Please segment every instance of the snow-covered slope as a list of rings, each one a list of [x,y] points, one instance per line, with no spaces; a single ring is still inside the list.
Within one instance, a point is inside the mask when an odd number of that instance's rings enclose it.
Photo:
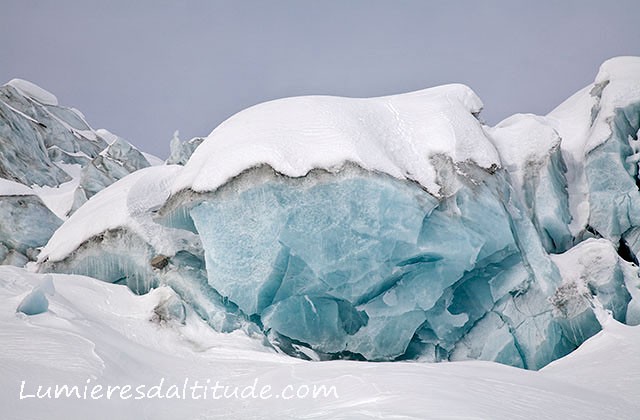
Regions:
[[[640,327],[631,327],[618,323],[608,317],[604,323],[603,331],[588,340],[577,350],[564,358],[554,362],[543,369],[542,373],[550,378],[555,378],[581,387],[585,387],[598,392],[606,392],[614,398],[620,398],[637,403],[637,387],[640,382],[640,360],[637,356],[637,350],[640,345]],[[628,418],[633,418],[638,414],[628,413]]]
[[[359,419],[382,418],[425,419],[462,418],[497,419],[634,419],[640,407],[636,395],[640,369],[636,352],[640,342],[640,330],[608,320],[604,330],[571,355],[556,362],[537,373],[486,362],[459,362],[434,365],[408,362],[367,364],[345,361],[315,363],[293,359],[265,349],[260,343],[241,334],[222,334],[214,332],[187,308],[185,320],[158,317],[158,306],[174,295],[168,288],[159,288],[144,296],[136,296],[125,288],[78,276],[51,275],[54,290],[47,313],[31,316],[16,313],[16,308],[30,291],[46,282],[46,276],[30,274],[18,268],[0,267],[0,381],[3,391],[0,395],[4,418],[8,420],[31,418],[154,419]],[[227,386],[227,395],[232,395],[237,386],[237,397],[224,398],[224,389],[218,389],[215,401],[211,389],[207,399],[193,399],[187,389],[187,399],[166,398],[167,394],[180,395],[186,379],[189,385]],[[54,398],[19,398],[37,394],[37,386],[50,387],[65,385],[79,387],[81,397],[87,385],[89,398],[64,397]],[[119,388],[106,399],[107,386],[131,386],[130,399],[122,400]],[[145,398],[162,381],[159,391],[165,398]],[[328,391],[313,398],[310,392],[322,386]],[[143,386],[144,399],[135,400],[137,386]],[[102,398],[91,400],[91,392],[96,385],[102,386],[95,395]],[[259,394],[265,385],[272,388],[260,399]],[[242,390],[255,385],[254,394],[249,388],[242,399]]]
[[[169,195],[168,187],[180,167],[173,165],[151,167],[138,171],[116,182],[112,188],[107,188],[99,192],[90,200],[76,211],[62,227],[55,232],[48,245],[42,251],[40,260],[60,261],[89,239],[106,231],[121,228],[126,228],[138,235],[145,241],[152,243],[164,254],[173,254],[177,251],[161,241],[168,241],[168,235],[163,235],[152,231],[154,224],[150,220],[151,212],[163,205]]]
[[[278,172],[291,177],[300,177],[317,168],[336,170],[348,163],[353,163],[367,170],[386,173],[397,178],[417,181],[434,196],[441,196],[451,192],[441,190],[432,158],[440,154],[449,157],[456,163],[471,161],[486,169],[499,165],[499,159],[493,145],[484,137],[479,121],[473,116],[482,109],[482,103],[471,89],[463,85],[447,85],[402,95],[364,99],[315,96],[282,99],[254,106],[235,115],[215,129],[192,157],[173,186],[174,193],[188,187],[196,191],[209,191],[214,190],[236,175],[251,167],[266,164]]]
[[[32,189],[20,183],[1,178],[0,179],[0,195],[7,196],[18,196],[33,195],[34,193]]]

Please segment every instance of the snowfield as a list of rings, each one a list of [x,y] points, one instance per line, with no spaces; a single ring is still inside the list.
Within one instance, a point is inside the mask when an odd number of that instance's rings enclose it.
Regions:
[[[0,398],[6,420],[87,418],[100,419],[390,419],[635,419],[640,408],[636,390],[640,381],[640,359],[636,356],[640,343],[640,328],[625,326],[609,319],[603,331],[587,341],[575,352],[540,371],[528,371],[489,362],[411,363],[368,363],[349,361],[308,362],[275,353],[241,333],[221,334],[214,331],[188,309],[185,325],[174,321],[154,322],[154,307],[173,293],[164,287],[143,296],[136,296],[128,288],[81,276],[33,274],[15,267],[0,267],[0,382],[3,391]],[[28,292],[44,282],[46,276],[52,276],[55,292],[49,299],[49,312],[28,317],[15,311]],[[232,395],[237,386],[239,397],[225,398],[222,387],[205,399],[167,398],[171,385],[181,398],[183,385],[188,378],[190,387],[197,381],[227,387],[227,395]],[[38,385],[46,386],[78,385],[82,397],[85,385],[89,387],[88,398],[47,398],[27,397],[36,394]],[[159,393],[166,398],[136,399],[135,387],[143,385],[145,394],[163,380]],[[109,401],[104,394],[108,386],[132,386],[129,399],[121,399],[117,388]],[[102,398],[93,400],[90,393],[94,385],[103,385]],[[270,398],[261,399],[259,393],[266,385],[271,386]],[[326,387],[314,400],[311,392]],[[249,390],[242,399],[242,391],[254,385],[256,391]]]

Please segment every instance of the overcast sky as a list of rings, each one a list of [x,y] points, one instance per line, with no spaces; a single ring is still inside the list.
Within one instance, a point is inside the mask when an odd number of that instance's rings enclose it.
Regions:
[[[0,84],[17,77],[32,81],[57,95],[61,104],[80,109],[94,128],[107,128],[149,152],[166,158],[173,131],[179,128],[182,139],[206,135],[222,121],[242,109],[266,100],[295,95],[318,94],[364,97],[399,93],[457,81],[471,86],[484,101],[483,119],[492,124],[516,112],[546,113],[577,90],[592,81],[602,61],[616,55],[640,55],[640,1],[531,1],[358,1],[354,0],[292,1],[70,1],[0,0]]]

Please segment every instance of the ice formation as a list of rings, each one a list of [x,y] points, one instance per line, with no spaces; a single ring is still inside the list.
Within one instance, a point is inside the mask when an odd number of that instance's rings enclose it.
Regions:
[[[640,195],[638,188],[638,131],[640,127],[640,58],[622,57],[604,62],[593,85],[583,89],[547,116],[516,115],[491,128],[476,119],[483,103],[466,85],[449,85],[408,94],[365,99],[318,96],[282,99],[251,107],[219,125],[193,153],[184,167],[175,165],[138,170],[96,194],[60,227],[39,256],[39,270],[90,275],[111,282],[124,283],[140,294],[159,284],[169,285],[214,328],[225,331],[239,328],[260,332],[279,350],[304,358],[350,358],[372,360],[416,359],[425,361],[483,359],[536,370],[566,354],[600,330],[604,313],[631,324],[640,323],[637,261],[640,250]],[[176,140],[174,147],[176,163],[182,163],[184,155]]]
[[[59,217],[66,218],[97,192],[121,178],[139,169],[150,166],[150,160],[160,161],[152,155],[145,155],[123,139],[103,129],[93,130],[79,111],[59,105],[54,95],[27,81],[15,79],[0,87],[0,177],[31,187]]]
[[[548,252],[561,252],[567,250],[572,244],[573,240],[569,227],[572,219],[568,199],[565,161],[561,149],[561,139],[556,130],[547,123],[544,118],[533,115],[513,115],[496,126],[487,130],[499,152],[502,164],[510,176],[512,186],[520,201],[524,204],[528,214],[537,230],[543,244]]]
[[[640,325],[640,280],[637,266],[625,261],[618,255],[614,246],[611,242],[604,239],[595,239],[591,238],[579,244],[564,254],[551,256],[564,278],[563,285],[557,290],[552,298],[554,305],[554,310],[563,312],[571,318],[582,316],[593,317],[601,314],[598,309],[607,309],[615,318],[633,325]],[[579,295],[585,296],[587,299],[575,299]],[[592,307],[598,307],[596,311],[592,314]]]
[[[200,237],[187,230],[170,228],[154,222],[153,216],[169,197],[169,184],[181,167],[176,165],[150,167],[139,170],[99,192],[73,214],[66,223],[57,230],[41,254],[40,259],[42,270],[90,275],[109,282],[125,284],[137,293],[145,293],[162,283],[168,285],[181,294],[182,298],[191,304],[199,315],[219,331],[227,331],[247,327],[249,323],[233,304],[228,303],[207,283]]]
[[[0,144],[3,152],[0,158],[0,176],[29,186],[36,185],[58,186],[63,183],[70,180],[70,176],[53,162],[83,164],[95,157],[107,146],[106,142],[91,129],[79,111],[58,105],[55,96],[31,83],[19,79],[15,79],[0,88]]]
[[[146,167],[150,166],[150,164],[144,155],[136,148],[125,140],[103,129],[98,131],[101,135],[109,140],[109,145],[97,156],[82,169],[79,187],[79,192],[84,194],[85,200],[89,198],[113,183],[129,174]],[[82,204],[82,199],[75,205],[78,206]]]
[[[49,306],[47,295],[52,296],[55,292],[52,276],[48,275],[42,280],[42,283],[36,287],[29,293],[25,296],[18,306],[16,311],[28,315],[35,315],[43,313],[47,311]]]
[[[36,258],[39,248],[45,245],[56,229],[63,223],[43,202],[31,189],[19,183],[0,178],[0,264],[22,266],[27,262]]]
[[[174,164],[185,165],[195,150],[205,139],[201,137],[196,137],[184,142],[180,140],[178,131],[176,131],[170,143],[170,155],[166,162],[168,164]]]

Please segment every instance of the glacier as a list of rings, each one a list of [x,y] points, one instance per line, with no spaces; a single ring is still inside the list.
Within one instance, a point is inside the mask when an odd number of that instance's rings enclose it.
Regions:
[[[637,270],[632,266],[609,274],[610,284],[589,283],[585,293],[557,269],[565,251],[579,252],[581,242],[592,236],[609,238],[619,250],[619,232],[598,228],[599,213],[592,202],[619,202],[597,196],[603,177],[591,175],[600,145],[628,145],[614,162],[627,164],[624,180],[637,195],[632,145],[638,129],[637,102],[638,59],[620,58],[604,63],[587,99],[596,98],[599,105],[589,109],[590,127],[583,141],[584,158],[565,163],[561,136],[552,118],[518,114],[493,127],[482,126],[475,118],[482,104],[465,86],[453,85],[401,96],[360,100],[319,97],[294,98],[262,104],[238,114],[218,127],[196,152],[173,186],[173,200],[166,208],[165,224],[198,232],[202,240],[209,283],[258,323],[272,343],[284,351],[305,357],[299,346],[311,348],[320,357],[351,357],[378,360],[416,359],[433,361],[482,358],[535,370],[570,352],[600,329],[595,302],[623,323],[637,303],[627,289],[637,289]],[[583,164],[591,210],[585,226],[576,225],[569,180],[575,180],[575,166]],[[617,221],[616,209],[601,212]],[[631,112],[620,111],[619,104],[636,109]]]
[[[107,145],[106,141],[96,134],[89,126],[80,112],[74,109],[59,106],[54,95],[24,80],[15,79],[0,87],[0,142],[2,153],[0,157],[0,175],[4,178],[16,181],[29,186],[35,185],[58,186],[72,178],[53,162],[55,161],[70,164],[83,164],[97,156]]]
[[[195,150],[205,139],[201,137],[195,137],[187,141],[180,140],[179,135],[179,131],[176,131],[170,142],[170,154],[166,161],[167,164],[172,164],[185,165]]]
[[[112,134],[105,130],[98,130],[105,137],[110,138],[109,145],[97,156],[86,164],[82,166],[77,187],[74,192],[73,201],[67,215],[69,215],[74,212],[91,197],[116,181],[140,169],[151,166],[144,155],[132,145],[120,137]]]
[[[82,166],[70,210],[32,245],[6,244],[6,261],[20,266],[37,257],[37,271],[87,275],[146,294],[159,287],[169,287],[177,294],[157,307],[157,320],[181,323],[188,307],[218,332],[241,330],[279,351],[305,359],[408,360],[431,361],[481,359],[536,370],[569,353],[600,331],[607,317],[633,325],[640,323],[640,294],[637,263],[640,258],[639,132],[640,128],[640,57],[619,57],[603,63],[592,85],[587,86],[547,115],[517,114],[490,128],[479,119],[483,103],[469,87],[457,84],[379,98],[346,98],[315,96],[283,99],[256,105],[224,121],[206,138],[182,142],[175,133],[167,165],[155,166],[128,142],[103,130],[81,129],[79,113],[59,106],[52,95],[16,81],[3,87],[36,109],[44,108],[60,122],[78,116],[72,138],[58,143],[42,140],[42,116],[10,104],[8,131],[33,138],[41,157],[31,169],[4,164],[1,176],[27,185],[64,185],[66,164]]]
[[[40,87],[21,79],[14,79],[0,87],[0,177],[17,182],[32,188],[59,218],[65,219],[92,196],[112,183],[137,170],[151,165],[150,160],[157,164],[157,159],[151,155],[145,155],[124,139],[104,129],[92,129],[80,111],[59,105],[56,97]]]
[[[29,261],[34,261],[38,255],[39,249],[45,245],[58,227],[62,226],[62,221],[48,208],[32,189],[20,183],[0,178],[0,263],[10,265],[23,266]]]

